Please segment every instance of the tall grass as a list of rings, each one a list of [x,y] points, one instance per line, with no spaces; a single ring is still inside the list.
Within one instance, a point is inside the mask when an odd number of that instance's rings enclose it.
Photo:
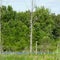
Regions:
[[[57,54],[47,54],[35,55],[23,55],[11,54],[5,54],[7,55],[2,54],[1,56],[0,54],[0,60],[60,60],[60,55],[59,57],[60,53],[59,55]]]

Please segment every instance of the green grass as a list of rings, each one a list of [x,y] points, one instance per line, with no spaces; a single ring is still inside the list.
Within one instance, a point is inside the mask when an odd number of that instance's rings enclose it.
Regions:
[[[60,60],[60,56],[55,54],[48,54],[42,55],[44,54],[38,55],[18,55],[14,54],[10,55],[6,55],[2,54],[1,56],[0,54],[0,60]]]

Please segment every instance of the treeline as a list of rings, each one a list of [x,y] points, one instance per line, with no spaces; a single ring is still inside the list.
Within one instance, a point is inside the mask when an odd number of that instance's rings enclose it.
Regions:
[[[30,40],[30,24],[31,12],[30,11],[22,12],[18,12],[14,11],[12,7],[11,6],[7,6],[6,8],[6,6],[2,6],[1,8],[0,6],[1,13],[0,11],[1,15],[1,35],[2,43],[1,41],[2,45],[3,51],[20,51],[27,50],[25,51],[29,50],[30,46],[29,48]],[[33,13],[33,51],[35,48],[35,44],[37,40],[38,42],[38,50],[41,51],[41,50],[44,51],[48,49],[51,51],[56,50],[56,47],[57,45],[60,41],[60,14],[56,15],[54,14],[56,13],[51,13],[49,10],[49,9],[43,7],[39,8],[40,7],[36,8],[36,9]]]

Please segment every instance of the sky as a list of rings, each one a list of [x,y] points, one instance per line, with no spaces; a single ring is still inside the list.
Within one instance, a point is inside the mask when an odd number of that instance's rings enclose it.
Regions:
[[[2,6],[3,5],[7,6],[10,5],[12,6],[15,11],[22,11],[31,10],[31,0],[2,0]],[[50,9],[52,13],[60,14],[60,0],[34,0],[34,7],[37,6],[41,7],[42,6],[46,7],[44,8],[49,8]],[[1,0],[0,0],[0,1],[1,1]]]

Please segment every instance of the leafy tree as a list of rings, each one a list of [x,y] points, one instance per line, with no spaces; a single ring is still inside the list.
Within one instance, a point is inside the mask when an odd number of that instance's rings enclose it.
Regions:
[[[1,14],[1,27],[2,25],[1,30],[1,35],[3,47],[4,52],[5,51],[18,51],[29,50],[29,44],[30,36],[29,38],[30,34],[30,20],[31,16],[30,18],[31,12],[30,11],[20,12],[18,12],[14,11],[12,7],[11,6],[5,7],[7,6],[2,6],[1,8],[0,6]],[[56,50],[57,42],[59,42],[60,38],[60,14],[56,15],[53,13],[52,14],[48,8],[40,7],[42,8],[37,7],[35,11],[33,13],[33,49],[35,49],[35,44],[37,40],[38,42],[39,51],[42,50],[44,51],[48,49],[51,51]],[[51,46],[56,46],[54,48]],[[40,46],[44,45],[43,46],[43,47]],[[43,48],[46,47],[45,49]],[[48,44],[48,48],[47,46]]]

